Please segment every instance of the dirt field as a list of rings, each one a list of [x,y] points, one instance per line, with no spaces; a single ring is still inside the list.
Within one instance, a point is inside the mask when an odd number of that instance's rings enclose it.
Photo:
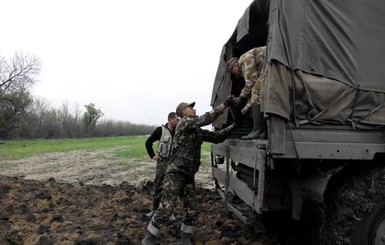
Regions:
[[[147,158],[130,158],[131,167],[126,167],[121,163],[127,159],[118,158],[113,153],[120,148],[112,148],[108,150],[86,151],[74,151],[66,153],[53,153],[36,156],[13,161],[3,161],[7,163],[5,166],[0,159],[0,170],[2,175],[23,177],[23,179],[46,180],[53,177],[57,182],[78,183],[89,185],[100,185],[104,184],[116,186],[124,182],[135,186],[145,180],[153,180],[155,171],[155,162]],[[205,188],[209,188],[213,187],[213,182],[210,176],[210,167],[202,167],[196,176],[197,180],[197,185]],[[206,157],[205,161],[208,161],[208,157]]]
[[[151,203],[149,192],[151,186],[155,168],[154,162],[148,159],[131,159],[136,166],[132,168],[123,168],[116,163],[111,150],[105,151],[83,151],[47,154],[15,161],[0,162],[0,244],[39,244],[43,245],[62,244],[139,244],[150,219],[142,215],[150,211]],[[198,196],[200,205],[200,216],[194,238],[196,244],[205,244],[209,245],[222,244],[236,245],[241,244],[297,244],[290,239],[284,239],[268,233],[262,228],[254,226],[250,227],[240,221],[230,212],[226,209],[214,188],[209,167],[202,167],[197,175]],[[158,244],[178,244],[181,221],[180,212],[180,204],[175,212],[177,220],[169,223],[161,228],[161,234],[158,238]]]

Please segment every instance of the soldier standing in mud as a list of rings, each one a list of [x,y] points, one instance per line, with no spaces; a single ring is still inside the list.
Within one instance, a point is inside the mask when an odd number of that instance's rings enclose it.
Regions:
[[[161,190],[162,192],[164,178],[167,166],[167,161],[170,157],[173,138],[175,132],[175,128],[179,120],[179,116],[174,112],[170,112],[168,115],[168,123],[156,128],[153,132],[148,138],[145,143],[146,150],[150,158],[157,161],[155,178],[152,189],[151,193],[153,204],[151,212],[144,216],[152,217],[155,211],[159,206],[161,198]],[[157,154],[156,155],[153,149],[153,144],[157,141],[159,142],[157,150]],[[176,220],[172,213],[169,219]]]
[[[183,102],[178,105],[176,109],[176,114],[182,118],[177,125],[172,150],[172,155],[166,173],[164,182],[162,198],[160,207],[156,210],[154,215],[148,226],[144,239],[142,241],[142,245],[151,245],[155,243],[161,225],[165,223],[174,210],[178,196],[181,200],[183,205],[183,217],[181,229],[181,240],[180,244],[188,245],[192,244],[191,238],[194,230],[197,213],[197,206],[195,180],[194,177],[200,166],[201,148],[203,141],[215,143],[223,142],[230,134],[235,125],[231,125],[219,131],[211,131],[200,128],[210,124],[214,121],[222,114],[224,109],[235,104],[235,99],[232,95],[227,97],[223,103],[216,107],[211,111],[206,113],[201,116],[196,116],[195,103],[187,103]]]
[[[241,124],[243,117],[251,107],[253,123],[253,130],[247,135],[242,137],[242,139],[266,139],[266,123],[261,112],[260,104],[261,100],[261,84],[264,79],[263,69],[264,69],[266,57],[266,46],[254,48],[241,55],[239,59],[235,57],[228,60],[227,65],[228,72],[237,79],[243,78],[245,80],[245,84],[240,94],[234,107],[231,111],[235,121],[237,119],[237,124]],[[241,111],[242,116],[237,109],[244,105],[246,103],[247,103]]]

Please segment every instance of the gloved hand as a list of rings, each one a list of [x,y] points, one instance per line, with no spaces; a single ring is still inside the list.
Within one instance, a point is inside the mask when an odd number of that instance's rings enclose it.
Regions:
[[[230,96],[227,96],[223,103],[225,107],[233,106],[235,104],[236,98],[232,95],[228,95]]]
[[[235,102],[234,106],[237,107],[241,108],[242,107],[244,106],[242,105],[246,103],[248,99],[244,97],[237,97],[235,101]]]

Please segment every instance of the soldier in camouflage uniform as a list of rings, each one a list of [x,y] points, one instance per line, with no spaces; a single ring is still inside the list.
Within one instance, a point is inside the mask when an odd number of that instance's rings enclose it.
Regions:
[[[148,154],[151,159],[157,161],[155,178],[152,191],[151,192],[153,203],[152,211],[145,216],[152,217],[155,211],[159,206],[161,198],[161,193],[163,186],[163,182],[167,166],[167,161],[171,154],[171,149],[176,126],[179,120],[179,116],[175,112],[171,112],[168,116],[168,123],[156,128],[146,141],[145,146]],[[156,155],[153,149],[153,144],[157,141],[159,142],[157,150],[157,154]],[[172,214],[170,217],[171,220],[175,220],[175,218]]]
[[[266,57],[266,46],[252,49],[243,54],[240,58],[231,58],[227,63],[229,72],[237,79],[244,78],[245,84],[237,100],[236,106],[233,108],[238,108],[247,101],[246,106],[242,110],[243,116],[250,108],[252,109],[253,123],[253,130],[247,135],[242,137],[242,139],[262,139],[266,138],[266,123],[261,112],[260,106],[261,98],[261,85],[264,79],[264,69]],[[237,115],[235,111],[233,114]]]
[[[232,96],[228,96],[222,104],[201,116],[196,116],[196,110],[193,108],[196,103],[180,103],[176,110],[177,115],[182,118],[177,125],[174,140],[171,159],[167,169],[164,182],[162,198],[160,207],[156,211],[150,223],[149,223],[145,237],[142,241],[142,244],[147,245],[155,244],[156,237],[162,224],[166,222],[168,218],[172,213],[176,205],[177,197],[181,199],[183,206],[183,216],[181,230],[181,244],[187,245],[191,244],[191,239],[194,229],[197,212],[197,204],[194,174],[199,170],[201,153],[201,145],[203,141],[217,143],[224,141],[230,134],[235,125],[232,125],[219,131],[211,131],[200,128],[210,124],[220,116],[226,107],[234,105],[236,99]]]

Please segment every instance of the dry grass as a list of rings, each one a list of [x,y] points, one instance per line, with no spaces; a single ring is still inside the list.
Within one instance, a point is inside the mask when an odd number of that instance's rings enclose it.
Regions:
[[[43,180],[53,178],[57,181],[63,182],[99,185],[103,184],[118,185],[124,182],[135,185],[145,180],[153,180],[155,172],[155,162],[150,159],[146,156],[139,157],[135,156],[129,157],[124,154],[116,154],[119,152],[127,150],[127,146],[123,147],[118,147],[103,149],[47,153],[24,158],[17,160],[6,160],[0,161],[0,170],[2,175],[11,176],[18,176],[26,179]],[[209,188],[213,187],[213,182],[211,178],[211,170],[209,162],[209,153],[202,153],[202,161],[204,162],[196,176],[197,186]]]

